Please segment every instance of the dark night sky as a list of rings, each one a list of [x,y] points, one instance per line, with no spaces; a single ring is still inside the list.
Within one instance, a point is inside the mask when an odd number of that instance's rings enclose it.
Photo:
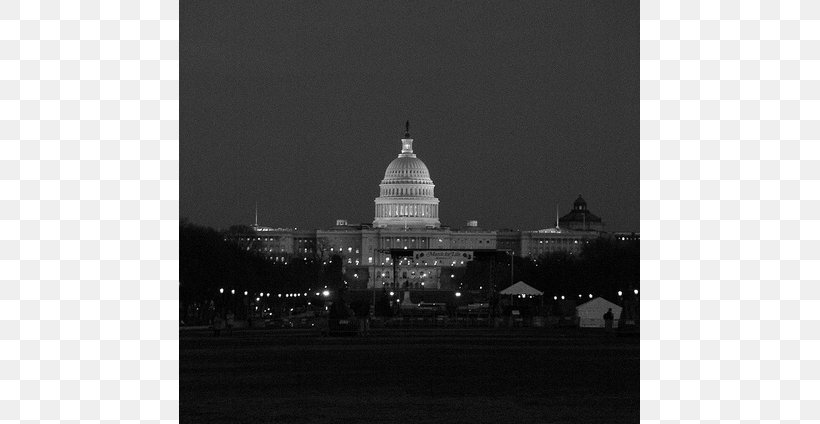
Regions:
[[[399,153],[405,120],[410,120],[415,153],[427,164],[436,187],[442,224],[458,227],[475,218],[483,228],[539,229],[554,225],[556,202],[564,215],[580,192],[610,231],[639,230],[639,2],[635,1],[286,1],[245,1],[183,0],[180,5],[181,113],[181,215],[194,222],[219,228],[253,223],[254,201],[259,203],[260,225],[307,228],[327,228],[338,218],[354,223],[371,222],[379,183],[389,162]]]

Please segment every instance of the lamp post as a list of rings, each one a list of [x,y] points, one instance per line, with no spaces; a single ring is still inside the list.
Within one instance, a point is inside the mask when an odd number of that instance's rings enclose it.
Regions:
[[[514,252],[515,251],[511,250],[508,252],[510,253],[511,261],[510,266],[511,264],[511,285],[515,284],[514,283]]]
[[[372,302],[372,313],[375,317],[376,308],[375,304],[376,300],[376,287],[377,279],[376,266],[378,259],[376,256],[377,249],[373,248],[372,250],[373,266],[373,271],[371,279],[373,287]]]

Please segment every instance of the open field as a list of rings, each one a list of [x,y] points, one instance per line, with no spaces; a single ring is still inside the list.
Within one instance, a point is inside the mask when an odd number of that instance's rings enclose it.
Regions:
[[[381,330],[367,337],[319,337],[316,332],[299,330],[247,330],[216,338],[205,331],[180,331],[180,420],[184,423],[522,423],[634,423],[639,419],[639,338],[614,337],[595,330],[520,328],[516,329],[449,329]]]

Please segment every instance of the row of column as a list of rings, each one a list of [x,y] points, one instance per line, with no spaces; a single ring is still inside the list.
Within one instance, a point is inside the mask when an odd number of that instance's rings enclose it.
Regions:
[[[433,196],[432,189],[424,188],[387,188],[382,190],[382,196]]]
[[[412,217],[416,217],[420,216],[427,217],[438,217],[438,205],[410,204],[385,204],[381,205],[376,205],[376,217],[401,217],[405,216]]]

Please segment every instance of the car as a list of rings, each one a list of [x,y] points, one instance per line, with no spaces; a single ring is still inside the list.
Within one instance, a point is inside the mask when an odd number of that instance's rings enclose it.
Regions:
[[[294,326],[293,322],[286,318],[272,318],[264,320],[264,327],[269,328],[293,328]]]
[[[322,334],[326,336],[337,335],[350,335],[354,336],[359,335],[365,335],[367,324],[365,319],[360,319],[353,316],[343,318],[336,318],[324,320],[321,320],[320,327],[322,330]]]

